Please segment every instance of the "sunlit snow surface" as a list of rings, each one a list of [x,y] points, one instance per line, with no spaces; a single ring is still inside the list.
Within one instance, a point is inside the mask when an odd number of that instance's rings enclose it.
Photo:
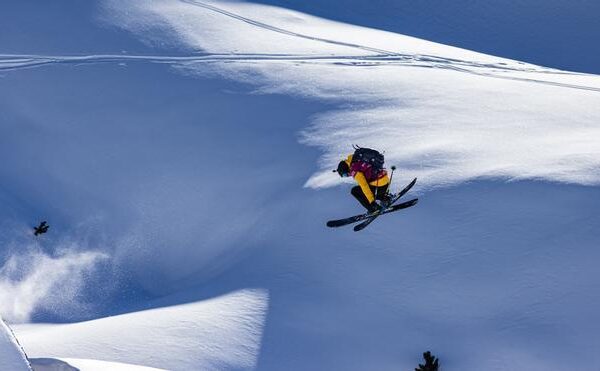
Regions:
[[[238,76],[261,87],[262,91],[289,93],[319,99],[343,99],[349,107],[320,116],[305,134],[304,143],[321,146],[327,153],[322,162],[329,170],[348,150],[348,143],[376,147],[386,152],[387,160],[416,175],[427,185],[449,184],[481,177],[500,177],[514,179],[542,179],[597,185],[600,181],[600,109],[600,77],[568,73],[466,51],[399,35],[332,22],[279,8],[239,2],[207,2],[191,1],[157,1],[150,4],[135,2],[109,2],[109,9],[114,10],[116,23],[149,39],[168,36],[191,48],[221,54],[236,53],[272,56],[272,63],[256,62],[250,59],[242,63],[219,64],[215,67],[225,76]],[[326,171],[312,177],[307,184],[316,187],[337,184],[336,175]],[[189,71],[204,73],[205,67],[192,62],[184,64]],[[292,64],[284,58],[297,59]],[[325,56],[332,59],[311,59]]]
[[[386,32],[328,21],[285,9],[240,2],[160,1],[105,1],[96,17],[104,28],[145,42],[146,53],[88,53],[89,45],[81,45],[79,53],[0,53],[1,158],[10,158],[0,169],[2,287],[0,307],[16,320],[93,319],[86,322],[16,327],[23,345],[32,357],[95,359],[170,369],[228,369],[393,370],[414,368],[424,350],[431,349],[449,370],[571,370],[574,359],[585,359],[590,368],[599,367],[600,279],[597,270],[600,215],[600,77],[566,72],[472,52]],[[338,177],[330,171],[354,143],[386,150],[387,164],[396,164],[395,189],[416,176],[420,178],[412,194],[420,196],[419,206],[379,220],[362,233],[325,229],[325,220],[357,213],[360,209]],[[29,224],[41,217],[49,218],[52,232],[31,244]]]
[[[150,366],[173,370],[251,369],[256,365],[268,299],[267,293],[256,290],[248,290],[196,303],[143,311],[86,322],[60,325],[25,325],[15,326],[18,336],[27,346],[29,358],[73,358],[92,359]]]
[[[116,371],[164,371],[160,369],[123,363],[100,361],[96,360],[64,358],[60,359],[52,358],[33,358],[30,360],[35,371],[103,371],[107,370]]]

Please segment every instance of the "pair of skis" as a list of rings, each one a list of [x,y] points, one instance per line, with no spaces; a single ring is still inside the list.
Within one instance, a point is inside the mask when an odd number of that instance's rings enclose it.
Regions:
[[[416,178],[397,194],[393,196],[391,202],[384,208],[373,213],[367,213],[337,220],[332,220],[327,222],[327,227],[339,227],[354,223],[361,222],[361,223],[354,226],[354,231],[359,231],[365,228],[377,218],[381,215],[414,206],[418,202],[418,198],[413,199],[399,204],[394,204],[415,185],[417,178]]]

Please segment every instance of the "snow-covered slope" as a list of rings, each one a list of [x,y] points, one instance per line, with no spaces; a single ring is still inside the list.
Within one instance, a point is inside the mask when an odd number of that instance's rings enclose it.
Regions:
[[[365,25],[371,28],[380,29],[468,49],[568,70],[595,73],[600,73],[600,47],[595,43],[600,35],[596,17],[600,12],[600,2],[584,0],[579,1],[553,0],[506,0],[499,2],[460,0],[449,2],[398,0],[346,0],[342,4],[329,1],[276,0],[260,0],[256,2],[284,7],[350,24]]]
[[[163,371],[160,369],[122,363],[101,361],[95,360],[65,358],[61,359],[49,358],[39,358],[30,360],[35,371],[104,371],[108,370],[113,371]]]
[[[143,311],[86,322],[60,325],[21,325],[14,327],[17,335],[25,345],[30,356],[36,358],[75,358],[100,360],[156,367],[171,370],[252,369],[256,364],[264,323],[264,314],[269,301],[265,292],[248,290],[196,303]],[[68,362],[75,366],[78,362]]]
[[[350,108],[335,111],[319,117],[305,134],[304,143],[321,146],[327,153],[322,162],[328,170],[348,151],[348,142],[383,149],[390,163],[399,163],[403,170],[409,170],[429,185],[458,182],[481,177],[532,178],[591,184],[600,184],[600,129],[597,124],[600,113],[600,77],[562,72],[489,56],[399,35],[332,22],[278,8],[242,2],[165,1],[149,4],[116,2],[109,8],[115,11],[118,24],[143,34],[145,38],[170,36],[192,49],[223,55],[246,55],[240,62],[210,65],[226,76],[237,76],[260,86],[262,91],[286,93],[326,100],[343,96]],[[332,185],[337,182],[334,174],[325,170],[307,183],[312,186]],[[191,72],[206,73],[205,65],[192,61],[183,65]]]
[[[599,260],[600,220],[600,77],[528,64],[250,2],[153,0],[102,2],[102,27],[93,30],[106,51],[107,40],[123,36],[137,53],[119,49],[99,55],[82,42],[77,53],[4,53],[0,58],[0,157],[10,159],[0,169],[0,242],[3,267],[0,284],[20,295],[6,295],[1,307],[21,309],[13,314],[39,321],[90,319],[79,323],[17,326],[16,332],[32,357],[95,359],[170,369],[239,368],[307,370],[393,370],[414,368],[426,348],[440,356],[445,370],[570,370],[575,359],[585,359],[590,369],[599,368],[600,300],[595,296],[600,280],[594,261]],[[419,206],[379,220],[362,233],[324,228],[325,220],[354,214],[360,210],[344,183],[329,171],[354,143],[386,150],[387,164],[396,164],[395,189],[418,175]],[[52,232],[32,244],[28,224],[41,217],[48,218]],[[39,291],[41,274],[66,265],[65,274],[54,275],[50,287],[76,289]],[[14,305],[29,292],[41,293],[25,307]],[[37,264],[18,263],[42,255]]]
[[[0,317],[0,370],[15,371],[31,371],[27,358],[12,332]]]

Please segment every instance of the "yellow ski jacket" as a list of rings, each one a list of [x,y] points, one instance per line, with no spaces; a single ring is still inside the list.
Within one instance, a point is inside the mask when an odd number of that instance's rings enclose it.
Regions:
[[[350,175],[351,174],[361,188],[362,191],[369,201],[371,203],[375,201],[375,196],[369,186],[380,187],[387,185],[390,181],[386,171],[384,176],[370,182],[368,182],[363,172],[357,171],[351,171]],[[345,161],[348,165],[349,168],[353,168],[351,166],[353,156],[352,154],[347,157]]]

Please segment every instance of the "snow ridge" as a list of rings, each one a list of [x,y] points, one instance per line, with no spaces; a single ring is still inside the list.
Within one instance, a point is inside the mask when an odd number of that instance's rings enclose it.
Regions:
[[[76,358],[126,363],[172,370],[213,369],[252,369],[257,362],[268,303],[268,292],[248,289],[235,292],[215,298],[198,302],[137,312],[78,323],[54,325],[19,325],[14,327],[31,357]],[[52,341],[60,336],[61,342]]]
[[[27,371],[31,371],[31,368],[24,352],[14,335],[11,329],[6,325],[0,316],[0,370],[20,371],[22,370]]]

